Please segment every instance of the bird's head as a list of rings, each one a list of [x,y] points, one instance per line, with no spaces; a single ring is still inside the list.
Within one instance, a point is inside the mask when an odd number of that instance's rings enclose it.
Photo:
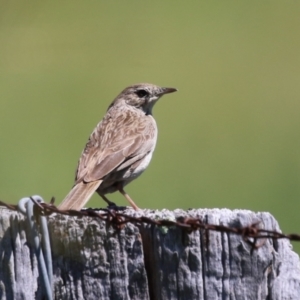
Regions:
[[[128,87],[123,90],[114,101],[113,104],[120,101],[125,101],[126,104],[142,110],[147,114],[151,114],[153,107],[157,100],[165,94],[175,92],[178,90],[174,88],[160,87],[152,84],[144,83],[136,84]]]

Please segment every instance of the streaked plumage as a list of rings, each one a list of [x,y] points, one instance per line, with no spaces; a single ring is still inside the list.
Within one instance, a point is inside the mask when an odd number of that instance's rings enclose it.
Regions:
[[[79,160],[78,167],[76,173],[75,184],[70,192],[59,206],[60,209],[72,209],[81,210],[95,191],[107,202],[111,203],[104,195],[118,190],[123,194],[134,208],[139,209],[129,196],[123,189],[127,184],[139,176],[147,167],[151,159],[156,144],[157,136],[157,128],[156,123],[152,115],[152,108],[155,103],[162,95],[177,91],[173,88],[163,88],[150,84],[136,84],[125,89],[118,95],[109,107],[106,114],[100,123],[96,127],[92,133]]]

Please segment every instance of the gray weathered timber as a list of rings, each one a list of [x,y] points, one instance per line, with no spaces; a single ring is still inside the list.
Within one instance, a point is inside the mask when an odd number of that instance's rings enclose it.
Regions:
[[[196,231],[189,234],[178,228],[169,229],[167,233],[156,227],[146,226],[143,232],[146,268],[148,272],[151,299],[239,299],[243,300],[278,299],[300,299],[300,267],[298,255],[292,251],[288,240],[265,240],[263,246],[251,254],[251,247],[239,236],[225,233],[209,232],[208,243],[204,232]],[[261,228],[280,231],[277,222],[269,213],[254,213],[250,211],[236,210],[232,211],[225,209],[199,209],[186,212],[181,210],[148,213],[148,216],[156,218],[169,218],[182,216],[197,217],[211,224],[235,226],[246,226],[256,222],[261,222]]]
[[[133,224],[127,224],[120,232],[102,221],[88,217],[82,218],[58,215],[53,215],[48,218],[52,249],[54,280],[53,291],[55,299],[214,299],[255,300],[266,299],[271,300],[300,299],[300,268],[299,257],[291,249],[289,241],[264,239],[263,246],[251,253],[251,248],[240,236],[224,233],[195,231],[190,233],[176,227],[167,228],[144,224],[138,227]],[[43,287],[34,251],[31,245],[30,233],[22,215],[0,207],[1,216],[0,221],[0,299],[43,299]],[[235,226],[245,226],[259,221],[261,228],[280,231],[277,222],[269,213],[255,213],[250,211],[219,209],[199,209],[197,210],[153,211],[147,210],[139,211],[127,210],[125,213],[136,216],[146,216],[155,219],[166,219],[173,220],[177,217],[197,217],[211,224]]]
[[[52,249],[54,280],[54,299],[149,299],[147,279],[145,270],[141,237],[138,228],[131,224],[119,231],[99,220],[87,217],[86,218],[68,217],[60,215],[52,215],[49,219],[49,227]],[[31,242],[30,233],[22,214],[1,208],[0,229],[0,257],[1,261],[0,274],[0,299],[18,299],[43,299],[43,287],[38,268],[34,249],[30,246]]]

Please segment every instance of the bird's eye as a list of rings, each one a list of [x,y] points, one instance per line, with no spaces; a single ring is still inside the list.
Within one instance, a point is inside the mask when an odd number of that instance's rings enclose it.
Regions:
[[[150,94],[145,90],[142,89],[142,90],[135,91],[137,92],[135,93],[139,96],[138,97],[142,98]]]

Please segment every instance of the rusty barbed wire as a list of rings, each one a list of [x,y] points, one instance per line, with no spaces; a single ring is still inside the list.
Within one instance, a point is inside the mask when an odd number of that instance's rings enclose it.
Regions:
[[[199,218],[183,217],[179,217],[174,221],[165,219],[155,220],[144,216],[138,217],[130,216],[119,210],[115,210],[111,208],[103,209],[85,209],[80,211],[74,210],[59,210],[54,204],[54,198],[51,199],[49,204],[47,203],[40,203],[36,201],[31,197],[30,198],[35,204],[34,209],[40,214],[46,216],[50,215],[54,213],[77,217],[89,217],[98,218],[106,222],[110,223],[118,229],[122,229],[127,223],[132,223],[138,226],[144,224],[168,227],[176,226],[190,232],[198,230],[202,230],[207,233],[210,231],[226,233],[240,235],[246,243],[247,242],[252,248],[252,250],[260,247],[264,244],[264,240],[258,244],[258,240],[271,239],[287,239],[291,241],[300,241],[300,234],[286,234],[275,231],[259,228],[260,222],[253,223],[247,226],[241,227],[236,227],[213,224],[208,224]],[[18,205],[8,204],[0,200],[0,206],[3,206],[11,210],[18,211]]]

